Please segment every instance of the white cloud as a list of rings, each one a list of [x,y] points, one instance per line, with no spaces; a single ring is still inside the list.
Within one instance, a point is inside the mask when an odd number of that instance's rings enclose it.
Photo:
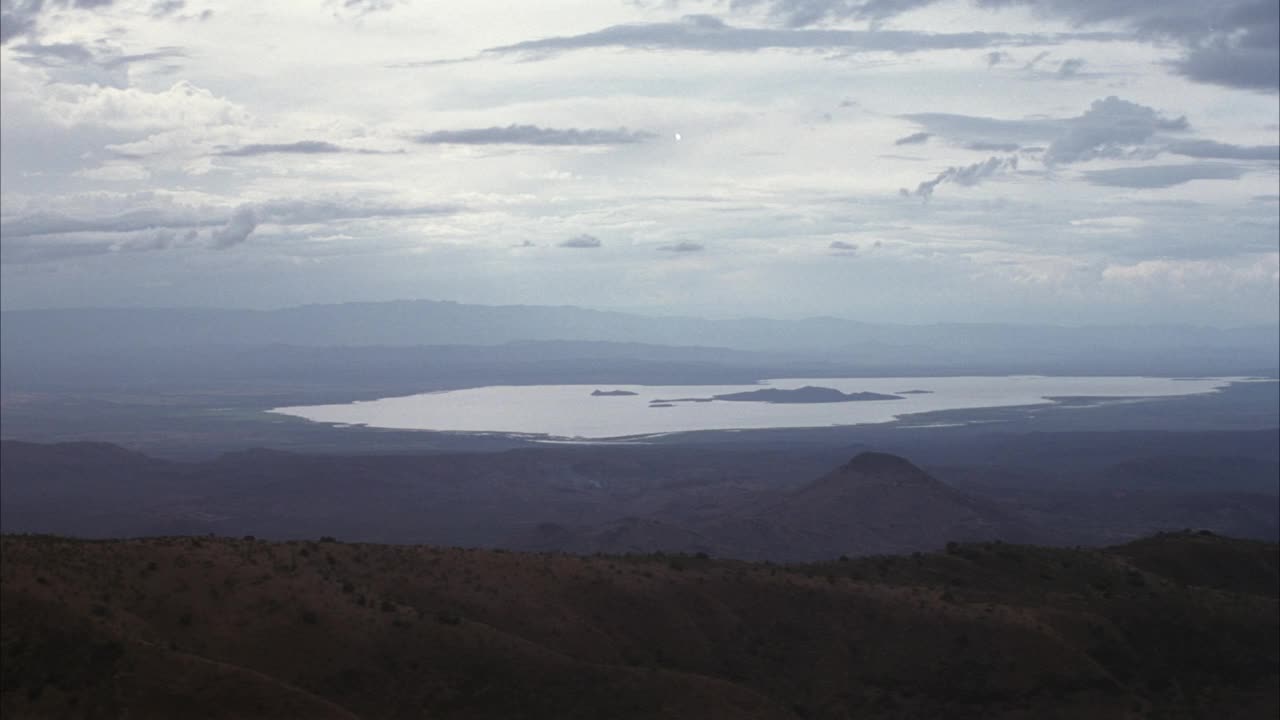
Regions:
[[[110,182],[132,181],[147,180],[151,174],[144,168],[134,164],[116,163],[108,163],[97,167],[76,171],[75,175],[82,178]]]
[[[247,124],[252,118],[246,109],[188,81],[179,81],[162,92],[150,92],[136,88],[119,88],[95,85],[49,84],[35,100],[37,109],[46,120],[64,126],[88,125],[121,130],[153,130]]]
[[[400,3],[382,12],[334,14],[340,3],[229,3],[201,21],[197,5],[153,19],[148,2],[117,2],[107,11],[61,11],[39,17],[37,37],[22,36],[0,48],[4,221],[48,215],[101,221],[141,212],[202,213],[207,225],[5,238],[4,262],[45,262],[64,270],[46,284],[5,275],[5,303],[45,302],[74,270],[94,281],[61,289],[87,303],[130,295],[132,301],[166,305],[172,297],[144,280],[173,276],[186,301],[218,303],[232,287],[263,303],[423,295],[474,300],[610,305],[671,303],[670,310],[754,313],[875,313],[883,319],[959,317],[1074,318],[1074,313],[1213,321],[1228,301],[1251,318],[1275,318],[1276,291],[1259,253],[1274,247],[1280,208],[1251,198],[1276,192],[1275,96],[1190,81],[1175,71],[1186,50],[1113,35],[1082,39],[1069,14],[1046,20],[1026,10],[976,11],[971,3],[933,3],[888,19],[884,28],[909,34],[874,36],[863,22],[839,18],[787,35],[763,5],[718,27],[706,20],[679,20],[697,9],[577,0],[527,6],[478,0],[443,11],[428,3]],[[405,68],[412,61],[466,56],[542,38],[574,38],[593,47],[524,63],[508,55],[461,64]],[[467,207],[456,215],[281,213],[280,198],[337,198],[351,208]],[[1039,44],[987,46],[992,38],[964,33],[1067,34]],[[310,268],[293,283],[262,283],[248,266]],[[651,41],[669,49],[636,50],[625,41],[630,26],[644,27]],[[550,251],[584,232],[600,239],[600,250]],[[919,189],[923,181],[930,203],[902,201],[898,188]],[[1084,70],[1060,79],[1053,72],[1076,57]],[[832,44],[887,50],[854,54],[820,49]],[[196,266],[218,269],[208,280],[183,274]],[[950,49],[929,49],[940,27]],[[232,211],[243,205],[255,213],[232,224]],[[1036,73],[1021,68],[1046,51]],[[1253,293],[1227,295],[1233,282]]]
[[[1109,265],[1102,271],[1102,279],[1111,282],[1147,286],[1158,285],[1184,288],[1208,285],[1232,287],[1247,284],[1280,284],[1280,253],[1269,253],[1252,257],[1223,260],[1173,260],[1163,259],[1147,260],[1125,265]]]

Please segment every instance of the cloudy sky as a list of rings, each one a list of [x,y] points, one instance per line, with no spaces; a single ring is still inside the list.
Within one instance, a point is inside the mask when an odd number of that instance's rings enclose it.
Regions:
[[[833,315],[883,321],[1172,322],[1224,325],[1276,322],[1280,295],[1279,3],[1273,0],[596,0],[528,3],[391,0],[298,0],[272,3],[188,0],[2,0],[0,292],[4,308],[106,305],[272,307],[317,302],[418,298],[487,303],[565,304],[702,315]]]

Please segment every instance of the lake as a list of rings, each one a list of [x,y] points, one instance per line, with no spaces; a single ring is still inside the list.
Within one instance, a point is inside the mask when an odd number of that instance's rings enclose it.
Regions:
[[[433,431],[541,435],[556,439],[598,439],[644,436],[691,431],[844,426],[890,422],[903,415],[938,411],[1052,404],[1052,398],[1154,398],[1214,392],[1240,378],[1067,377],[1051,376],[968,377],[774,378],[754,385],[557,385],[493,386],[427,393],[342,404],[274,408],[272,412],[324,423]],[[706,400],[715,396],[765,389],[792,390],[807,386],[829,388],[843,392],[897,395],[901,399],[814,403],[784,403]],[[677,402],[655,407],[656,401],[698,398],[703,402]]]

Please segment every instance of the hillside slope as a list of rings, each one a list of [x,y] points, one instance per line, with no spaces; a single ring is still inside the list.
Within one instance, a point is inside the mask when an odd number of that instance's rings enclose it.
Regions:
[[[945,553],[787,566],[685,556],[597,557],[303,541],[272,543],[250,539],[174,538],[90,542],[51,537],[3,537],[0,711],[6,717],[222,717],[500,718],[511,717],[1002,718],[1271,717],[1280,709],[1276,545],[1178,533],[1106,550],[1065,550],[995,543],[951,545]]]

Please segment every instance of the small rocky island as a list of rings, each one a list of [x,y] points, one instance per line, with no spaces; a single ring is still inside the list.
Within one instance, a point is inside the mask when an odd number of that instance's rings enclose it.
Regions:
[[[831,388],[812,386],[806,386],[798,389],[765,388],[758,390],[716,395],[709,398],[693,398],[661,399],[650,401],[655,406],[668,406],[673,403],[725,401],[738,402],[758,402],[778,404],[809,404],[891,400],[902,400],[902,396],[867,392],[847,393]]]
[[[904,399],[901,396],[868,392],[845,393],[832,388],[813,386],[807,386],[797,389],[783,389],[769,388],[751,391],[718,395],[713,396],[715,400],[778,403],[825,403],[894,400]]]
[[[602,390],[596,389],[590,395],[594,397],[607,397],[634,396],[639,393],[623,390]]]

